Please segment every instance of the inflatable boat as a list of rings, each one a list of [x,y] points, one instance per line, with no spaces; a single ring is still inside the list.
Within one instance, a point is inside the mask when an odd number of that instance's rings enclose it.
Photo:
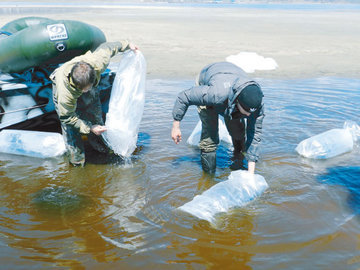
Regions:
[[[17,129],[60,132],[60,126],[52,100],[52,87],[49,75],[60,65],[76,56],[83,54],[87,51],[96,49],[100,44],[106,41],[104,33],[96,27],[82,22],[70,20],[56,20],[40,17],[25,17],[10,22],[0,28],[0,130],[7,128]],[[108,68],[103,74],[99,87],[104,113],[106,113],[108,99],[110,95],[111,87],[115,72]]]
[[[17,72],[21,72],[29,68],[63,63],[78,55],[82,54],[89,50],[93,50],[101,44],[106,41],[105,36],[101,30],[95,27],[78,21],[66,20],[61,20],[57,21],[45,18],[37,17],[28,17],[13,21],[7,24],[0,29],[0,71],[10,73]]]

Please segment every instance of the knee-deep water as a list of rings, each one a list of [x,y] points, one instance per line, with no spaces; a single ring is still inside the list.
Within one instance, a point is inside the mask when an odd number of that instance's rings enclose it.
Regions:
[[[190,108],[181,125],[184,139],[180,145],[175,145],[170,137],[172,123],[171,110],[178,92],[193,85],[193,81],[159,80],[148,80],[146,86],[146,103],[141,124],[137,150],[133,156],[131,164],[125,164],[117,159],[105,160],[98,156],[90,156],[86,168],[70,167],[63,158],[43,159],[0,154],[0,251],[1,269],[252,269],[358,269],[360,265],[360,158],[358,145],[352,152],[327,160],[313,160],[300,157],[295,151],[295,147],[303,139],[333,128],[341,128],[345,120],[352,120],[360,124],[360,79],[317,78],[313,79],[283,80],[258,79],[264,90],[266,111],[261,159],[255,171],[265,177],[269,187],[261,196],[242,208],[234,209],[218,218],[215,226],[175,209],[220,181],[226,180],[230,172],[228,166],[231,153],[222,146],[218,151],[218,166],[215,178],[204,177],[201,169],[199,151],[187,145],[186,140],[199,120],[195,108]]]

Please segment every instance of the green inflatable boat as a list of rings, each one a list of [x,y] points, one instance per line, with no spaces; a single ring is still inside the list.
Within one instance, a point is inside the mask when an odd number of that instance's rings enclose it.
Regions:
[[[61,132],[60,123],[54,107],[52,96],[52,83],[48,77],[59,65],[90,50],[94,50],[102,43],[106,41],[105,36],[101,30],[94,26],[82,22],[70,20],[56,20],[40,17],[25,17],[10,22],[0,28],[0,129],[14,129]],[[115,72],[109,68],[101,74],[100,84],[98,85],[104,113],[106,113],[113,80],[115,76]]]
[[[78,55],[82,54],[89,50],[93,50],[106,40],[104,33],[96,27],[82,22],[70,20],[56,20],[40,17],[25,17],[9,22],[0,29],[0,72],[5,73],[18,73],[33,67],[40,67],[63,63]]]

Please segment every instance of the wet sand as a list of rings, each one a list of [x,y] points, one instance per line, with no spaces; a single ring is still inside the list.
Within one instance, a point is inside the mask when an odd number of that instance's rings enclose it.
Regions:
[[[279,66],[276,70],[268,71],[257,71],[251,76],[274,78],[309,78],[327,76],[356,78],[360,77],[360,17],[357,10],[353,11],[319,10],[272,10],[229,8],[150,6],[137,7],[131,6],[127,6],[120,8],[91,8],[79,11],[50,9],[46,8],[22,12],[20,8],[17,14],[2,14],[0,18],[0,25],[24,16],[43,16],[55,19],[71,19],[80,20],[97,26],[103,30],[108,40],[113,41],[128,38],[138,45],[146,57],[148,65],[148,78],[193,78],[204,65],[217,61],[224,61],[227,56],[237,54],[241,52],[255,52],[263,56],[275,59]]]

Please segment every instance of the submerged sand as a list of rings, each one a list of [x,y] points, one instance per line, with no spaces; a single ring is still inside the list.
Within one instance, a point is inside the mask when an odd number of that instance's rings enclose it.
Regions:
[[[25,12],[20,11],[16,14],[2,14],[0,18],[0,26],[10,21],[25,16],[41,16],[56,19],[70,19],[79,20],[97,26],[104,31],[108,41],[114,41],[126,38],[131,40],[138,45],[147,59],[148,69],[148,78],[194,78],[201,68],[206,64],[217,61],[224,61],[227,56],[237,54],[241,52],[255,52],[261,56],[273,58],[278,63],[278,68],[270,71],[257,71],[251,75],[257,77],[284,78],[309,78],[327,76],[360,78],[360,17],[358,11],[314,10],[285,10],[232,8],[184,7],[178,6],[174,7],[170,6],[129,6],[109,8],[89,8],[82,10],[65,9],[60,10],[44,8]]]

